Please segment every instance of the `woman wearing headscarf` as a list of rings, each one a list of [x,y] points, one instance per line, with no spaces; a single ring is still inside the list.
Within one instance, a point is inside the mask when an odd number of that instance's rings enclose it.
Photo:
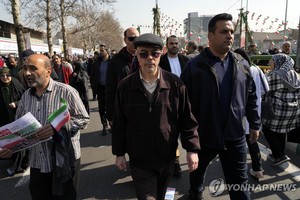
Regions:
[[[300,78],[296,71],[293,69],[294,63],[293,59],[289,56],[284,54],[274,54],[270,62],[271,68],[271,72],[267,76],[268,81],[270,89],[268,93],[268,97],[272,103],[274,110],[276,116],[272,119],[262,119],[263,125],[263,132],[272,152],[273,153],[269,156],[274,159],[273,166],[276,166],[291,159],[285,154],[285,150],[286,136],[288,132],[300,126],[300,111],[299,107],[300,99]]]
[[[16,79],[17,78],[12,77],[11,70],[7,67],[3,67],[0,71],[0,127],[12,122],[15,120],[16,108],[17,110],[18,103],[21,98],[21,97],[25,90],[21,83]],[[28,155],[26,150],[15,153],[12,157],[13,163],[13,164],[11,168],[7,169],[9,175],[13,175],[16,173],[23,172],[28,166]]]
[[[88,81],[89,77],[86,71],[84,69],[83,71],[83,66],[81,62],[80,61],[76,61],[73,63],[73,67],[74,69],[70,78],[70,85],[75,88],[78,92],[81,99],[89,115],[89,108],[88,89]]]

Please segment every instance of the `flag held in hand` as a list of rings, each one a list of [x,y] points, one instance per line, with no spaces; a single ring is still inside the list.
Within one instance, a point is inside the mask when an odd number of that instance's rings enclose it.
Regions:
[[[58,132],[70,119],[70,112],[69,114],[67,103],[65,99],[61,98],[61,100],[62,106],[57,110],[52,113],[48,118],[48,120],[53,127]]]

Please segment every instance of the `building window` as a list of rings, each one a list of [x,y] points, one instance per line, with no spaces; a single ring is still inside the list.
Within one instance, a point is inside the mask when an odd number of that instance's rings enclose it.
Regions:
[[[10,25],[8,23],[1,21],[0,22],[0,37],[9,38],[11,38],[10,29]]]

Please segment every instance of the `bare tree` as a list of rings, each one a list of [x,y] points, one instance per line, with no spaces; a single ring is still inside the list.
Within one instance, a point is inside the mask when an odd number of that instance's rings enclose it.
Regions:
[[[60,17],[61,25],[61,29],[63,40],[63,53],[65,58],[66,58],[68,54],[67,49],[67,39],[66,35],[65,18],[65,0],[60,0]]]
[[[68,36],[68,41],[74,46],[81,46],[84,50],[91,49],[96,49],[100,44],[104,44],[110,49],[120,49],[122,46],[122,33],[123,31],[118,21],[114,18],[113,13],[107,11],[107,12],[98,13],[95,11],[90,10],[89,16],[82,16],[81,20],[78,20],[71,30]],[[91,26],[85,29],[81,27],[86,27],[85,23],[88,21],[83,19],[88,18],[99,19],[94,22],[93,26]]]
[[[53,19],[52,20],[51,13],[51,0],[45,0],[46,2],[46,15],[47,31],[47,39],[49,52],[52,57],[53,53],[53,47],[52,34],[52,30],[51,23]]]
[[[110,6],[117,1],[115,0],[20,0],[25,4],[22,7],[26,17],[25,18],[26,23],[32,28],[36,28],[40,30],[44,30],[47,29],[47,39],[49,48],[49,52],[52,54],[53,50],[53,46],[52,35],[53,35],[59,32],[62,36],[63,42],[64,55],[67,56],[68,44],[68,34],[75,35],[80,34],[82,38],[85,38],[85,40],[82,39],[80,43],[76,41],[70,43],[79,45],[75,47],[81,47],[85,49],[91,48],[94,40],[95,42],[94,36],[90,36],[91,32],[96,35],[96,30],[94,27],[99,22],[102,15],[102,10],[105,10],[106,6]],[[113,32],[119,32],[120,26],[117,25],[113,27],[117,27]],[[32,26],[34,23],[35,27]],[[119,39],[115,39],[118,40],[122,43]],[[76,40],[79,38],[77,36]],[[109,24],[106,26],[110,26]],[[105,27],[101,27],[105,29]]]
[[[16,38],[17,39],[18,51],[19,57],[21,54],[25,49],[25,43],[23,31],[23,27],[21,18],[20,7],[20,1],[18,0],[10,0],[11,7],[11,11],[13,18],[15,30]],[[21,62],[23,61],[21,60],[20,60]]]
[[[27,24],[27,26],[31,26],[31,28],[36,28],[44,32],[44,31],[46,27],[46,35],[48,47],[48,52],[49,50],[50,55],[53,55],[53,45],[52,34],[53,36],[52,27],[52,23],[54,19],[54,16],[52,11],[53,9],[53,0],[22,0],[24,1],[24,5],[22,6],[25,14],[25,24]]]
[[[68,53],[67,50],[67,33],[68,35],[66,28],[66,19],[69,17],[77,16],[78,10],[82,9],[84,10],[84,5],[87,5],[87,1],[85,0],[60,0],[59,6],[60,10],[60,18],[59,16],[61,27],[61,31],[63,39],[63,43],[64,55],[66,57]],[[115,0],[92,0],[88,2],[92,4],[90,5],[95,5],[100,2],[100,4],[111,4],[117,1]],[[88,24],[87,27],[89,27],[92,25]],[[84,11],[89,12],[90,11],[86,10]]]

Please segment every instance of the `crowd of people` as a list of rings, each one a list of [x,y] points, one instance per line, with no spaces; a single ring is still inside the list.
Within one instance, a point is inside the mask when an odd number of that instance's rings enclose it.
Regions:
[[[210,162],[218,155],[220,159],[225,178],[227,184],[247,184],[249,174],[258,179],[264,177],[260,151],[257,140],[261,132],[265,136],[272,152],[269,156],[275,167],[291,159],[285,153],[285,142],[289,134],[300,128],[300,78],[294,69],[294,61],[289,55],[291,46],[289,42],[284,42],[281,53],[274,50],[270,63],[271,67],[267,75],[250,60],[249,56],[255,54],[255,45],[247,50],[241,48],[232,50],[234,39],[234,26],[231,14],[224,13],[213,16],[208,25],[208,39],[209,43],[207,47],[199,46],[196,41],[187,41],[185,54],[180,52],[178,39],[174,34],[168,37],[165,44],[167,52],[163,55],[164,43],[160,37],[151,33],[140,34],[137,29],[130,27],[124,31],[124,47],[117,53],[108,49],[105,44],[101,44],[98,51],[94,51],[94,56],[85,60],[81,57],[72,57],[64,58],[59,55],[37,54],[31,50],[25,50],[20,57],[23,61],[23,66],[18,65],[18,60],[11,53],[0,69],[0,127],[21,117],[29,111],[42,125],[35,135],[39,139],[53,138],[16,154],[7,148],[0,148],[0,158],[13,160],[12,168],[7,169],[10,175],[22,172],[30,166],[30,180],[29,189],[32,199],[76,199],[80,172],[80,129],[86,129],[89,122],[89,83],[92,91],[92,101],[97,100],[103,136],[112,133],[112,152],[116,159],[115,166],[122,171],[130,170],[137,198],[150,200],[155,199],[163,200],[171,176],[180,177],[182,173],[179,161],[178,139],[180,138],[182,147],[187,151],[187,162],[189,170],[189,199],[194,200],[203,199],[205,175]],[[49,115],[61,107],[61,99],[66,100],[71,118],[60,130],[56,130],[47,120]],[[267,97],[272,102],[274,115],[271,119],[261,118],[261,100]],[[229,190],[230,199],[251,199],[249,191],[237,191]],[[247,145],[252,161],[252,168],[247,170]],[[127,166],[126,153],[129,157],[129,166]]]

